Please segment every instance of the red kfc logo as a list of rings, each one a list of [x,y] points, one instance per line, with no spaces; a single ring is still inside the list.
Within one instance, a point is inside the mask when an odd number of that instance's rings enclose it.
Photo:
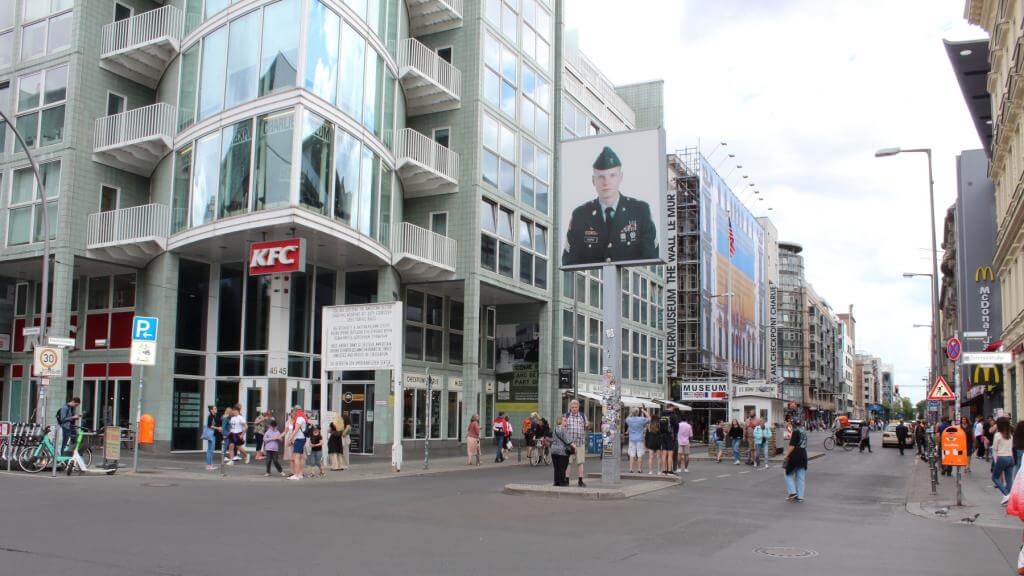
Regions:
[[[249,275],[261,275],[304,271],[305,263],[305,240],[300,238],[286,240],[254,243],[250,247],[249,268]]]

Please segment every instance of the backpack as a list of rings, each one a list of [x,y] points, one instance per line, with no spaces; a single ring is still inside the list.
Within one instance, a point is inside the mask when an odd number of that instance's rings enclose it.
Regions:
[[[527,418],[522,421],[522,431],[524,435],[531,433],[533,426],[533,422],[531,418]]]

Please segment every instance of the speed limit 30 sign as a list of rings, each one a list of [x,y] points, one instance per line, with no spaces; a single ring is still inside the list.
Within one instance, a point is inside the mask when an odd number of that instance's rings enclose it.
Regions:
[[[63,350],[55,346],[37,346],[34,350],[34,371],[36,376],[41,377],[58,377],[62,376],[63,368]]]

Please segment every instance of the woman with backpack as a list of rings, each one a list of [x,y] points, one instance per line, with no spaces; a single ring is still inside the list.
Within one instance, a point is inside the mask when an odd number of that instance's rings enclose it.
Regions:
[[[803,502],[804,498],[806,471],[807,467],[807,433],[798,420],[793,421],[794,429],[783,459],[785,472],[785,476],[788,492],[787,501],[796,502]]]

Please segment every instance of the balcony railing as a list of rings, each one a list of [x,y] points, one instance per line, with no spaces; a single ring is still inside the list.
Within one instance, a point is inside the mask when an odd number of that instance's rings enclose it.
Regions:
[[[434,51],[413,38],[408,38],[399,43],[398,60],[400,74],[409,104],[410,114],[417,114],[441,111],[457,108],[461,100],[461,73],[457,68],[443,59]]]
[[[101,57],[105,57],[114,53],[132,49],[165,38],[180,40],[183,21],[183,16],[181,10],[171,4],[160,8],[148,11],[126,19],[110,23],[103,27],[101,37]]]
[[[454,192],[457,186],[459,166],[459,155],[428,137],[410,128],[406,128],[397,133],[396,142],[396,154],[406,190],[414,196]]]
[[[179,53],[183,22],[182,11],[172,4],[105,25],[101,33],[100,67],[145,86],[155,89],[169,64]]]
[[[174,133],[175,119],[175,107],[167,103],[159,103],[126,111],[122,113],[97,118],[95,123],[94,142],[94,151],[100,151],[113,147],[129,145],[140,141],[163,137],[172,138]]]
[[[403,222],[395,229],[393,242],[396,267],[401,271],[404,278],[427,279],[439,277],[454,272],[456,263],[457,245],[455,240],[407,222]]]
[[[144,205],[90,214],[87,223],[87,249],[95,249],[124,244],[131,244],[143,242],[153,242],[164,246],[169,230],[169,210],[166,205],[153,203]]]
[[[410,35],[417,36],[435,33],[456,28],[462,25],[463,19],[463,0],[406,0],[409,17]]]

